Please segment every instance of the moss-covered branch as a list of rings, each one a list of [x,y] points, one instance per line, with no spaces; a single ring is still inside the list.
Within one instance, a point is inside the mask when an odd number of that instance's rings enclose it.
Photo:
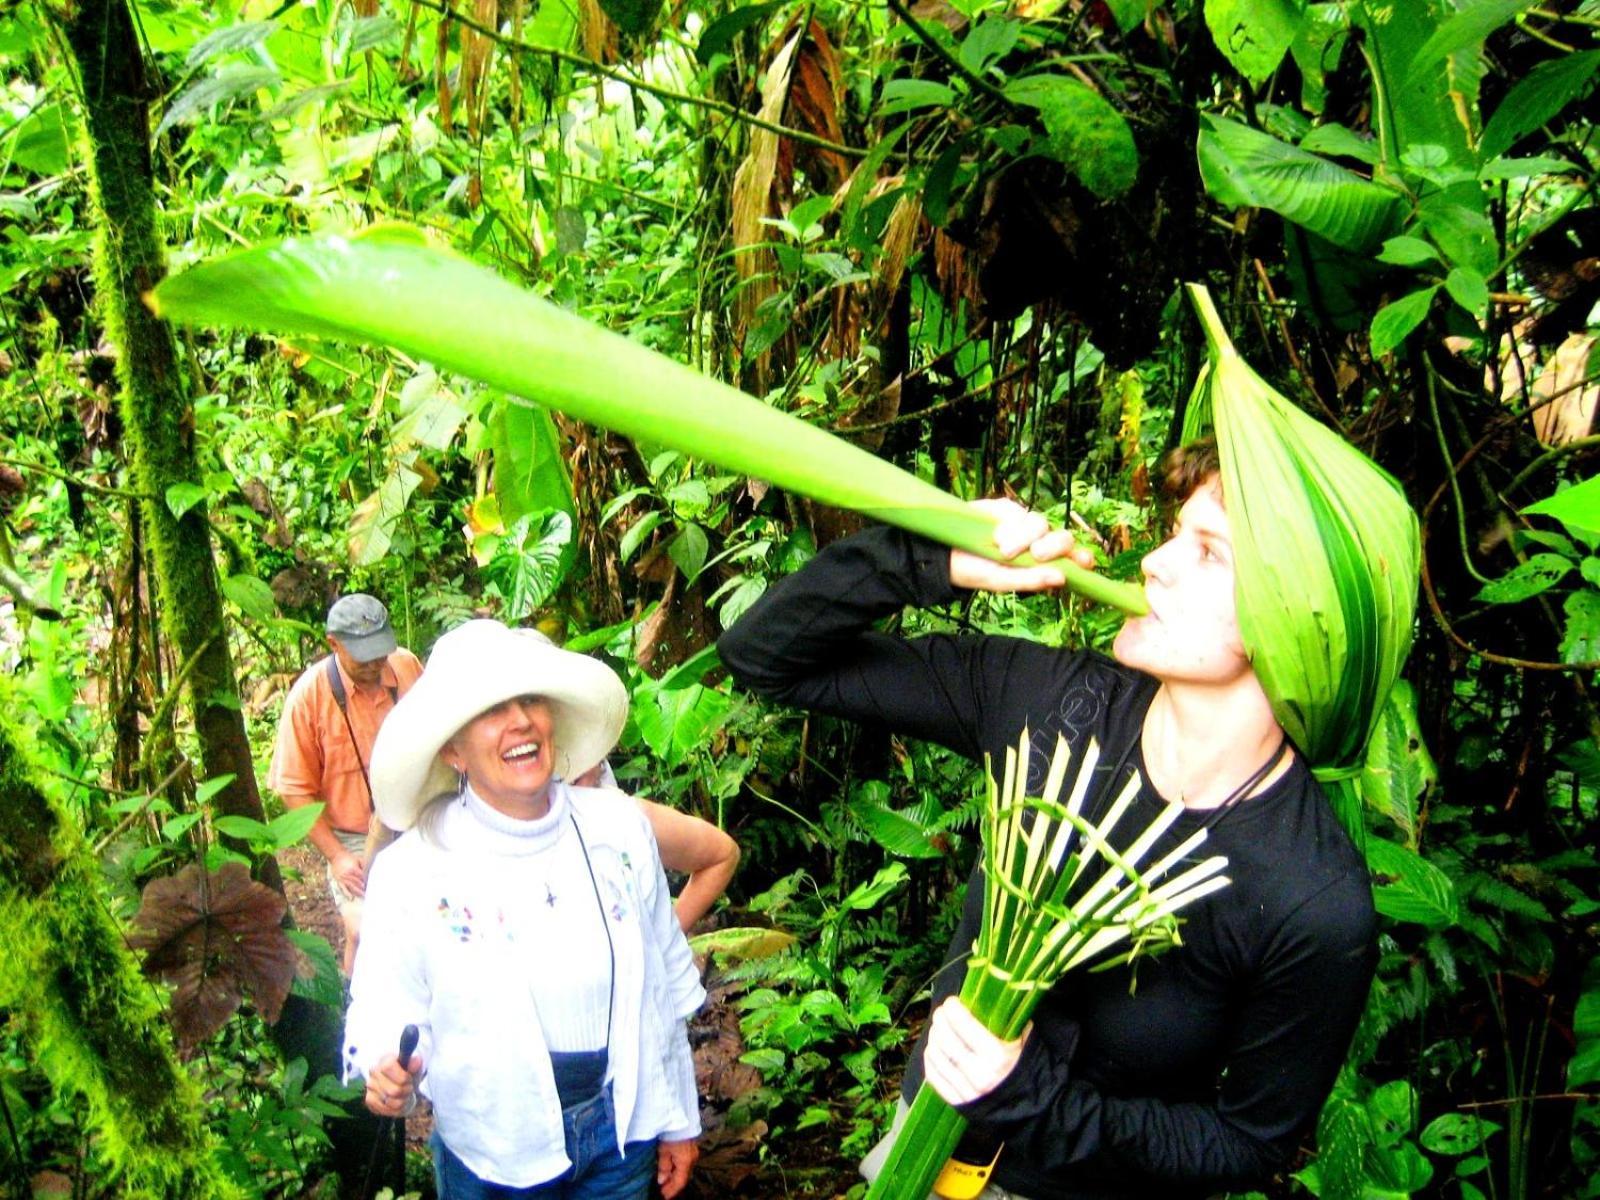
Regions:
[[[125,0],[82,0],[62,11],[59,18],[78,73],[88,139],[91,191],[97,213],[94,259],[97,307],[110,341],[116,346],[121,408],[137,492],[145,498],[142,509],[153,557],[163,632],[182,662],[195,662],[188,685],[205,777],[230,774],[234,780],[212,801],[221,812],[262,819],[263,813],[238,700],[237,684],[227,640],[219,635],[224,619],[205,505],[197,504],[178,519],[159,500],[171,485],[199,477],[192,445],[192,414],[171,329],[146,309],[141,298],[165,273],[150,151],[149,103],[156,91],[145,77],[144,59]],[[261,866],[262,881],[279,887],[276,863],[269,858]]]
[[[176,1059],[157,995],[141,975],[101,897],[98,867],[81,834],[42,784],[42,771],[26,757],[32,739],[14,716],[21,708],[10,682],[0,677],[0,1008],[13,1012],[38,1063],[58,1092],[84,1098],[96,1150],[119,1179],[119,1195],[155,1198],[231,1198],[239,1193],[220,1170],[202,1120],[199,1092]]]

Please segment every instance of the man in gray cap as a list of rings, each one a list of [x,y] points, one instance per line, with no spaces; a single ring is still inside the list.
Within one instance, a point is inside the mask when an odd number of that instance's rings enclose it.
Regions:
[[[422,673],[422,664],[410,651],[398,648],[386,608],[374,596],[354,592],[338,599],[327,613],[326,639],[332,653],[304,671],[284,703],[267,783],[290,809],[319,801],[326,805],[308,836],[327,861],[330,886],[345,926],[344,972],[348,976],[354,960],[366,874],[368,831],[375,817],[367,769],[379,727],[397,701]]]

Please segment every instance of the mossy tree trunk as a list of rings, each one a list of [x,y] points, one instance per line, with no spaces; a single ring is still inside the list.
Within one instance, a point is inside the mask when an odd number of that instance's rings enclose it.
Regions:
[[[197,505],[176,520],[162,498],[171,484],[199,481],[192,441],[193,418],[171,329],[148,311],[141,298],[165,273],[151,158],[149,104],[159,90],[150,85],[126,0],[81,0],[58,11],[80,80],[89,142],[91,188],[98,220],[95,260],[96,298],[107,333],[117,348],[120,403],[137,490],[149,497],[142,503],[143,527],[152,555],[161,628],[186,676],[205,777],[233,774],[233,782],[211,801],[221,813],[264,819],[240,708],[237,683],[225,634],[223,608],[205,505]],[[313,1076],[339,1072],[340,1016],[328,1007],[291,994],[273,1033],[285,1061],[304,1056]],[[350,1118],[329,1123],[332,1167],[340,1174],[344,1197],[359,1194],[371,1143],[383,1127],[357,1100],[349,1108]],[[269,856],[259,865],[260,880],[282,891],[277,862]]]
[[[234,1197],[239,1194],[220,1169],[202,1120],[199,1091],[177,1061],[158,994],[143,978],[101,896],[98,865],[78,829],[40,785],[37,767],[27,759],[25,748],[34,740],[13,718],[22,703],[8,680],[0,677],[0,1007],[16,1018],[39,1064],[58,1092],[84,1098],[95,1147],[118,1178],[120,1196],[172,1198]]]
[[[172,330],[147,310],[141,298],[164,274],[164,257],[154,193],[148,104],[155,93],[146,77],[143,56],[125,0],[82,0],[62,10],[61,20],[81,84],[90,155],[90,180],[98,228],[94,256],[97,303],[102,321],[116,349],[121,408],[137,491],[143,493],[144,528],[152,550],[161,627],[180,664],[188,666],[187,684],[205,778],[231,773],[234,781],[212,801],[221,812],[262,819],[263,811],[239,704],[205,504],[198,504],[176,519],[162,498],[171,485],[199,480],[192,442],[193,415],[182,377]],[[262,863],[262,880],[282,890],[275,861]]]

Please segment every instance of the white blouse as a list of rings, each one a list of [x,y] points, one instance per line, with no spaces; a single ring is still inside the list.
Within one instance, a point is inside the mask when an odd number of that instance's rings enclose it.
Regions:
[[[440,814],[429,840],[413,829],[376,858],[368,879],[345,1038],[345,1079],[364,1075],[384,1056],[395,1053],[403,1026],[418,1024],[424,1069],[421,1091],[432,1100],[437,1131],[451,1149],[480,1179],[525,1188],[553,1178],[569,1168],[549,1051],[593,1039],[572,1012],[552,1011],[550,981],[585,975],[571,970],[572,939],[587,936],[586,961],[602,970],[596,1029],[604,1024],[604,993],[612,995],[608,1077],[613,1086],[619,1144],[655,1138],[678,1141],[699,1135],[700,1121],[686,1022],[706,995],[674,912],[652,833],[636,801],[618,792],[552,782],[550,813],[538,822],[512,822],[473,799],[453,801]],[[576,837],[580,831],[595,876],[591,884]],[[563,930],[553,916],[570,903],[573,915]],[[612,949],[592,941],[600,928],[610,929]],[[598,884],[605,925],[592,916]],[[605,961],[614,952],[614,989]],[[546,1021],[555,1021],[561,1035],[547,1035]]]

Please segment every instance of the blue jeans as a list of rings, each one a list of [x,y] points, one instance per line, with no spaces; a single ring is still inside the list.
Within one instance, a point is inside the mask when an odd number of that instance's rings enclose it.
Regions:
[[[432,1139],[438,1200],[644,1200],[655,1177],[657,1157],[655,1140],[627,1143],[622,1154],[618,1153],[612,1090],[608,1084],[598,1096],[563,1111],[565,1149],[572,1166],[560,1176],[543,1183],[521,1188],[495,1184],[480,1179],[447,1147],[435,1131]]]

